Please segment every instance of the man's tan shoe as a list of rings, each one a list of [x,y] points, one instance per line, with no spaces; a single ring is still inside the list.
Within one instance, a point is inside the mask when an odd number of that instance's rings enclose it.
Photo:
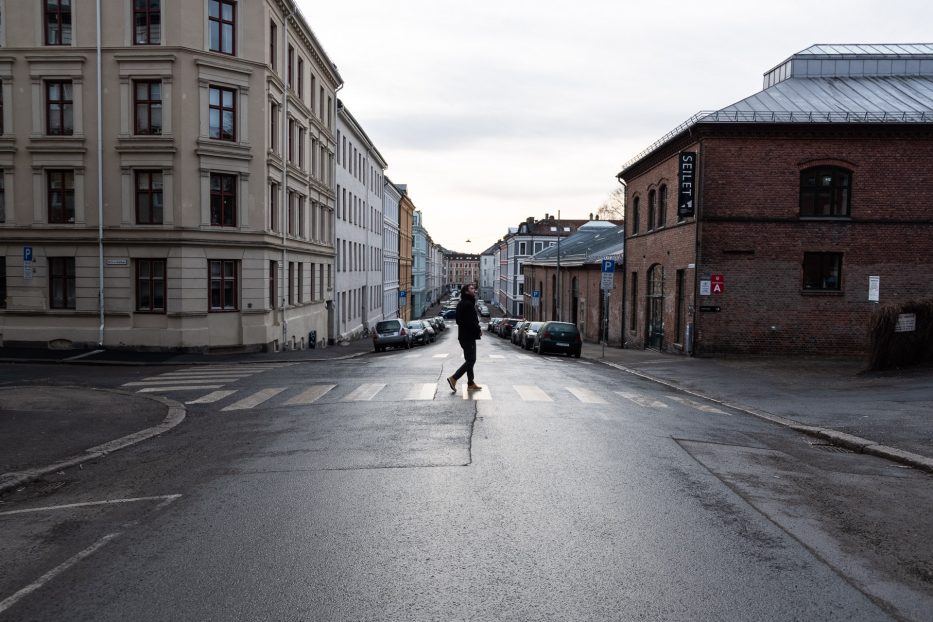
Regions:
[[[482,386],[479,385],[474,383],[470,383],[466,386],[469,391],[473,391],[482,390]]]

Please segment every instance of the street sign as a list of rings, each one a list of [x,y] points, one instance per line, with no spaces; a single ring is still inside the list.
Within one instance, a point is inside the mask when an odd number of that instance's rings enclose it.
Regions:
[[[404,306],[406,303],[407,291],[403,290],[400,290],[399,292],[400,306]]]
[[[709,296],[711,292],[711,281],[707,279],[701,279],[700,284],[700,296]]]
[[[612,259],[603,259],[601,263],[601,281],[600,288],[603,290],[612,290],[614,287],[614,281],[615,261]]]
[[[869,276],[869,291],[868,298],[869,302],[877,303],[880,299],[880,276]]]
[[[711,293],[716,294],[723,293],[725,288],[724,279],[724,275],[720,274],[711,274]]]
[[[613,273],[615,270],[615,260],[611,259],[603,259],[602,264],[601,273]]]
[[[535,299],[539,299],[541,296],[541,294],[540,290],[533,290],[532,293],[532,298]]]
[[[33,261],[33,248],[30,246],[23,246],[23,261],[28,263]]]

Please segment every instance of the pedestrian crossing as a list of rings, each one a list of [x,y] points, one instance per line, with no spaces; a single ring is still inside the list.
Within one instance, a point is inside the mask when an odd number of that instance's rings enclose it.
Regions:
[[[467,391],[466,382],[460,382],[455,393],[449,391],[445,379],[434,382],[390,383],[354,381],[339,384],[327,383],[243,389],[227,388],[230,383],[247,379],[264,372],[291,365],[292,363],[256,364],[226,367],[214,366],[193,367],[185,371],[172,371],[125,383],[123,387],[142,393],[176,393],[188,405],[218,404],[221,412],[246,411],[263,408],[298,407],[329,403],[436,401],[447,399],[475,401],[491,401],[500,400],[510,402],[582,404],[597,406],[632,405],[655,413],[670,412],[672,405],[714,415],[730,415],[726,411],[704,402],[677,395],[651,395],[632,390],[601,391],[589,387],[576,385],[542,387],[534,384],[510,384],[493,382],[479,391]],[[446,357],[445,353],[432,358]]]

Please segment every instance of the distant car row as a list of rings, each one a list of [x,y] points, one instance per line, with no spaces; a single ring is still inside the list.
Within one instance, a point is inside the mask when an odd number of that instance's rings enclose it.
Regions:
[[[550,321],[546,322],[536,321],[528,321],[517,318],[507,318],[493,318],[487,326],[487,330],[501,337],[510,339],[512,343],[542,355],[548,352],[562,353],[579,358],[582,351],[582,338],[575,324],[564,322]]]
[[[409,349],[414,345],[426,345],[435,341],[438,333],[446,330],[446,323],[441,316],[431,318],[414,320],[407,322],[401,319],[390,319],[379,321],[372,333],[374,352],[381,352],[390,347]]]

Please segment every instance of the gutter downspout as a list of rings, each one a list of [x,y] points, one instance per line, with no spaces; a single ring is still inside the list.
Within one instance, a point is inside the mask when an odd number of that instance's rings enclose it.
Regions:
[[[101,13],[101,1],[97,0],[96,5],[96,59],[97,81],[97,177],[98,199],[98,243],[99,265],[99,325],[98,348],[103,347],[105,323],[104,256],[104,239],[102,186],[103,180],[102,109],[102,72]]]
[[[283,32],[284,43],[282,54],[281,70],[283,74],[283,95],[282,142],[282,193],[280,213],[280,226],[282,230],[281,306],[282,310],[282,352],[287,348],[288,340],[287,302],[288,298],[287,283],[287,238],[288,218],[287,163],[288,152],[291,147],[289,143],[291,137],[288,131],[288,101],[290,85],[288,81],[288,30],[293,11],[290,4],[284,21]]]
[[[627,193],[627,184],[623,181],[621,173],[615,177],[619,184],[623,186],[624,191],[623,198],[623,244],[622,267],[623,274],[620,307],[620,349],[625,349],[626,335],[625,315],[627,299],[626,292],[629,285],[627,281],[628,274],[627,267],[627,259],[628,255],[627,248],[628,231],[625,221],[625,208],[628,202]],[[607,317],[607,342],[608,340],[608,315]]]

